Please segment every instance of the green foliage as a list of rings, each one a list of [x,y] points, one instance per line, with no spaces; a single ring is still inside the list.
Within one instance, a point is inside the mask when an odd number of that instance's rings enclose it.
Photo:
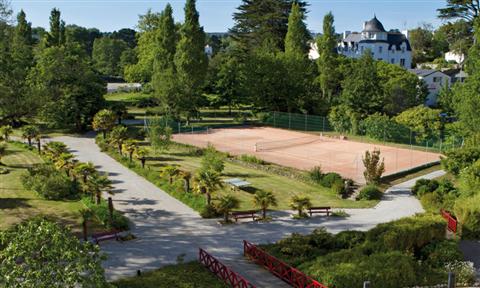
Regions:
[[[398,123],[386,115],[383,115],[379,113],[375,113],[370,115],[361,122],[362,130],[364,130],[365,135],[374,139],[384,141],[408,142],[410,133],[409,129],[402,125]]]
[[[220,174],[214,170],[210,169],[200,169],[197,172],[195,177],[196,191],[199,194],[204,194],[206,198],[206,204],[209,205],[211,204],[211,200],[212,194],[216,192],[219,188],[223,187],[223,182],[221,181]]]
[[[361,190],[358,196],[357,195],[357,200],[379,200],[382,198],[383,194],[378,188],[377,186],[373,185],[368,185],[361,189]]]
[[[66,46],[55,46],[42,50],[37,56],[37,64],[30,72],[28,81],[32,91],[37,97],[39,103],[41,103],[40,114],[42,120],[46,121],[48,125],[53,127],[68,128],[73,126],[77,130],[83,130],[91,123],[94,116],[105,104],[103,96],[106,92],[106,85],[100,77],[93,70],[89,62],[89,58],[78,44],[71,44]]]
[[[427,262],[430,266],[434,267],[443,268],[448,264],[457,261],[463,261],[463,253],[459,250],[458,242],[450,240],[442,240],[444,241],[433,242],[427,245],[421,249],[420,253],[423,260]]]
[[[323,187],[331,188],[336,184],[341,184],[342,186],[344,185],[344,181],[342,177],[337,173],[333,172],[329,172],[329,173],[324,174],[320,181],[320,185],[325,186]]]
[[[310,33],[307,28],[306,24],[303,21],[305,17],[303,13],[302,9],[299,3],[293,2],[290,14],[288,20],[288,28],[287,33],[285,37],[285,55],[297,58],[306,58],[309,48],[308,40],[310,39]]]
[[[222,215],[217,209],[215,206],[216,205],[209,204],[211,205],[206,204],[201,210],[199,214],[203,218],[209,219],[210,218],[215,218]]]
[[[397,65],[387,63],[383,61],[377,61],[376,65],[379,79],[384,96],[384,104],[382,111],[388,115],[393,116],[398,114],[405,110],[419,105],[423,105],[428,94],[428,88],[425,83],[414,74]]]
[[[157,117],[150,120],[150,124],[147,132],[147,136],[151,145],[154,150],[167,150],[171,142],[172,129],[170,126],[170,121],[171,121],[169,117]]]
[[[101,266],[102,257],[98,247],[88,242],[82,242],[72,234],[69,228],[60,226],[54,222],[41,218],[35,218],[17,225],[9,230],[0,233],[0,277],[0,282],[9,287],[31,287],[33,282],[38,287],[74,287],[78,285],[82,287],[109,287],[104,277],[104,272]]]
[[[101,203],[97,204],[89,198],[83,198],[82,201],[88,209],[92,211],[93,213],[104,226],[107,229],[115,229],[121,231],[129,230],[129,221],[127,217],[117,210],[113,210],[112,220],[111,222],[110,215],[107,201],[101,201]]]
[[[252,155],[244,154],[239,156],[240,160],[247,163],[251,163],[261,165],[265,165],[268,163],[263,160]]]
[[[122,68],[120,59],[122,54],[128,47],[126,43],[122,40],[112,38],[108,37],[96,38],[93,44],[92,59],[95,67],[102,75],[109,76],[123,76],[123,66]]]
[[[271,206],[277,206],[277,200],[275,196],[272,192],[263,190],[258,190],[255,194],[253,199],[254,205],[262,209],[262,218],[266,220],[266,210]]]
[[[46,199],[51,200],[59,200],[78,197],[78,191],[79,193],[78,185],[65,175],[56,169],[50,164],[42,164],[28,170],[28,174],[24,174],[22,177],[22,182],[25,188],[29,190],[33,190]]]
[[[229,214],[233,209],[237,209],[240,205],[240,201],[235,196],[227,194],[228,195],[223,195],[218,199],[216,201],[214,205],[216,210],[223,215],[224,219],[224,222],[227,223],[229,222]]]
[[[343,90],[341,96],[342,102],[354,111],[364,117],[365,116],[381,110],[383,105],[383,96],[381,92],[380,81],[374,59],[372,57],[371,53],[367,50],[358,61],[354,62],[352,69],[348,77],[345,78],[342,85]]]
[[[356,134],[358,131],[358,125],[360,117],[355,111],[346,105],[339,105],[333,107],[330,111],[328,117],[329,122],[332,126],[336,132],[345,133],[349,133]]]
[[[443,169],[455,175],[459,175],[461,171],[470,166],[478,160],[480,159],[480,147],[465,147],[465,148],[454,150],[447,151],[445,154],[446,157],[441,159]]]
[[[209,145],[204,151],[204,153],[201,162],[201,167],[200,169],[204,171],[212,171],[216,173],[221,174],[223,171],[225,167],[225,156],[222,152],[217,151],[213,145]]]
[[[455,202],[454,209],[455,215],[461,224],[461,229],[462,237],[468,239],[478,239],[480,236],[480,194],[477,194],[472,197],[463,197],[459,199]]]
[[[98,131],[102,131],[104,134],[104,139],[105,137],[105,133],[109,131],[115,126],[116,116],[113,111],[105,109],[103,109],[96,113],[94,117],[93,118],[92,126],[94,130]]]
[[[323,172],[322,171],[320,166],[316,166],[312,168],[308,173],[309,178],[314,182],[320,184],[324,176]]]
[[[294,195],[291,199],[290,207],[295,210],[298,211],[298,217],[307,217],[307,213],[306,215],[305,210],[311,207],[312,206],[310,198],[308,196],[300,195]]]
[[[420,142],[425,140],[438,139],[442,125],[440,117],[440,110],[434,109],[429,108],[424,106],[419,106],[403,111],[402,113],[395,117],[395,121],[411,129],[415,134],[416,140]]]
[[[22,128],[22,136],[23,138],[28,140],[29,146],[31,146],[31,141],[39,136],[39,132],[40,134],[38,127],[33,125],[27,125]]]
[[[464,169],[460,174],[460,186],[463,196],[470,197],[480,192],[478,190],[480,186],[480,160],[478,160],[470,166]]]
[[[182,263],[174,265],[165,266],[157,270],[143,273],[140,277],[123,278],[112,283],[118,288],[169,288],[173,287],[184,288],[188,288],[192,287],[199,288],[224,288],[228,287],[212,273],[201,264],[195,261],[196,262]]]
[[[8,125],[3,125],[5,126],[0,126],[0,137],[4,137],[3,138],[7,143],[9,140],[9,136],[13,133],[13,129],[12,126]]]
[[[381,154],[380,150],[373,150],[372,152],[368,151],[365,152],[365,156],[361,158],[365,168],[364,175],[367,184],[378,184],[380,180],[382,175],[385,171],[384,159],[380,160],[380,154]]]
[[[185,21],[180,30],[180,38],[177,45],[174,57],[174,61],[176,69],[176,82],[179,92],[176,102],[179,110],[187,114],[187,120],[198,108],[201,97],[201,92],[203,87],[208,65],[208,60],[204,51],[205,47],[205,34],[203,28],[199,23],[199,15],[196,9],[195,0],[187,0],[185,6]]]

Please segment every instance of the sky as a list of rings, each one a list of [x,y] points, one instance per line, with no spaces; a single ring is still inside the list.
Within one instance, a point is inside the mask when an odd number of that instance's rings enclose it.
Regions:
[[[144,14],[150,7],[153,11],[161,11],[168,2],[173,6],[175,21],[183,21],[183,7],[186,0],[172,0],[168,1],[158,0],[151,1],[137,0],[24,0],[10,0],[13,10],[17,14],[22,8],[27,15],[28,21],[32,23],[33,27],[39,26],[48,27],[50,10],[55,7],[61,10],[63,20],[68,24],[75,24],[89,28],[94,27],[104,32],[109,32],[125,28],[135,28],[138,21],[138,15]],[[413,28],[425,23],[430,23],[437,27],[442,22],[437,19],[437,9],[445,6],[445,0],[306,0],[310,4],[307,22],[308,28],[314,32],[322,32],[322,17],[330,11],[334,14],[336,31],[340,32],[347,31],[361,31],[363,22],[373,18],[374,13],[384,25],[387,30]],[[242,0],[197,0],[197,8],[200,14],[200,21],[206,32],[226,32],[233,24],[232,15]]]

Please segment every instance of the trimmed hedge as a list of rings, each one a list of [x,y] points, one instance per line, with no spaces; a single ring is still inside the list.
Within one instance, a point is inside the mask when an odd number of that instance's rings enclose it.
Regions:
[[[377,186],[373,185],[368,185],[361,189],[361,190],[358,196],[357,195],[357,200],[379,200],[382,198],[383,194],[378,188]]]

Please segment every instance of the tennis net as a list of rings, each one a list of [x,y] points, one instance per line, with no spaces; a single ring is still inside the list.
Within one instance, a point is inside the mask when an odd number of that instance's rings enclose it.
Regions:
[[[311,136],[281,140],[272,141],[258,142],[255,145],[255,152],[268,151],[287,148],[297,146],[305,145],[313,143],[321,140],[320,136],[316,135],[318,136]]]

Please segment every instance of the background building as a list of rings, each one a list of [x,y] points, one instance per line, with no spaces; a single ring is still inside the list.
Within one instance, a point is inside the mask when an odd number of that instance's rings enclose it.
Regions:
[[[338,53],[351,58],[360,58],[364,52],[370,50],[375,60],[382,60],[389,63],[398,65],[407,69],[411,68],[412,62],[412,50],[409,42],[407,36],[403,34],[398,30],[390,30],[388,33],[384,28],[383,24],[375,17],[372,19],[364,23],[363,31],[361,33],[348,31],[344,32],[341,42],[338,45]]]

